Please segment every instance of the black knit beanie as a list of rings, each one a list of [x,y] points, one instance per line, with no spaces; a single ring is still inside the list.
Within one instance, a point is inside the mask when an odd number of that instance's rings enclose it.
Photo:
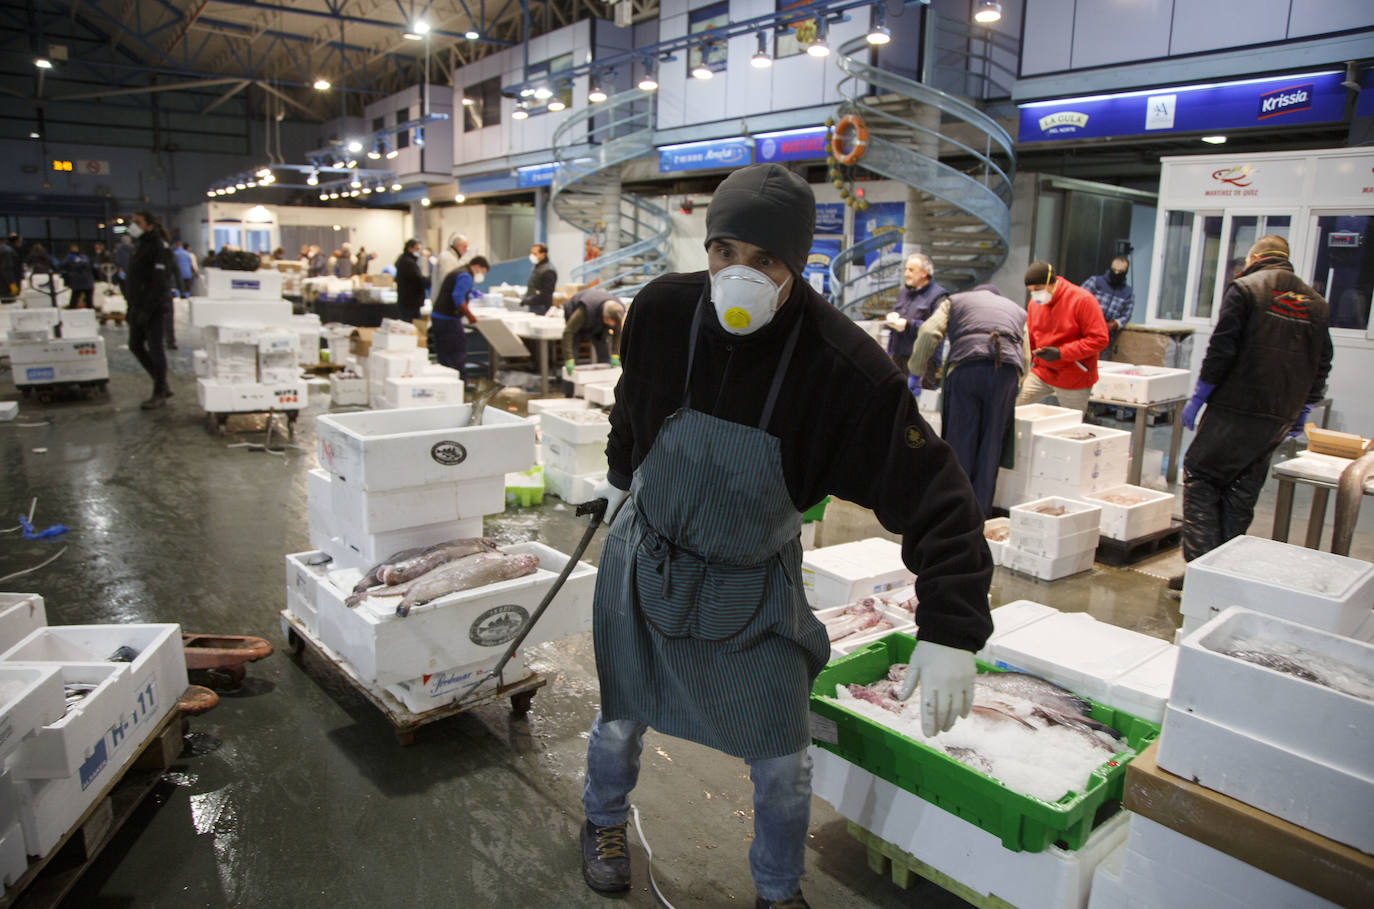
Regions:
[[[716,239],[734,239],[761,247],[780,259],[795,274],[800,275],[805,266],[812,242],[815,223],[815,198],[811,187],[799,176],[776,164],[755,164],[735,171],[722,182],[713,195],[706,214],[707,246]]]

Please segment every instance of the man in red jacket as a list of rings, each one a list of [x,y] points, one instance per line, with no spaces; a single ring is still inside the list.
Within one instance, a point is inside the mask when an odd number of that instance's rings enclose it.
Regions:
[[[1025,283],[1030,294],[1026,328],[1033,364],[1016,400],[1016,406],[1041,402],[1051,396],[1056,397],[1060,406],[1085,412],[1091,389],[1097,379],[1097,356],[1108,344],[1108,332],[1100,307],[1092,294],[1055,273],[1053,266],[1045,261],[1031,263],[1025,274]]]

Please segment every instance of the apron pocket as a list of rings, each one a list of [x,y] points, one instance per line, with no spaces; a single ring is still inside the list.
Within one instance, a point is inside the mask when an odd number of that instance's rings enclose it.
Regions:
[[[742,567],[706,563],[695,555],[673,548],[660,538],[649,535],[635,552],[634,581],[636,600],[645,619],[658,634],[670,638],[691,638],[708,641],[723,641],[735,636],[745,629],[759,612],[764,602],[769,563]]]

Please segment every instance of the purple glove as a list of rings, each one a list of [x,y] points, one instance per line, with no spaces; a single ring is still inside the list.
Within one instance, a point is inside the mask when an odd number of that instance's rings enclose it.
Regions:
[[[1215,389],[1215,385],[1198,380],[1193,395],[1185,405],[1182,414],[1182,424],[1186,429],[1194,430],[1198,413]]]
[[[1304,404],[1294,424],[1287,434],[1288,438],[1296,438],[1304,433],[1307,420],[1310,415],[1314,405],[1310,404]]]
[[[911,393],[919,399],[922,388],[921,377],[916,375],[908,375],[907,380],[907,386]]]

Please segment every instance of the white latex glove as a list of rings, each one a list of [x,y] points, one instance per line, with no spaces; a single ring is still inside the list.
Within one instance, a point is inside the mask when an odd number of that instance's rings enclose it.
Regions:
[[[951,729],[958,717],[968,717],[973,703],[976,666],[972,652],[925,641],[918,641],[909,663],[907,674],[899,696],[903,701],[910,697],[919,682],[921,689],[921,707],[922,729],[925,736],[930,737]]]
[[[895,312],[889,312],[886,316],[886,322],[895,330],[899,332],[904,331],[908,324],[907,320],[901,317]]]
[[[604,479],[594,486],[592,499],[603,498],[607,500],[607,507],[603,517],[603,523],[610,525],[619,509],[628,495],[628,491],[619,489],[610,483],[608,479]]]

